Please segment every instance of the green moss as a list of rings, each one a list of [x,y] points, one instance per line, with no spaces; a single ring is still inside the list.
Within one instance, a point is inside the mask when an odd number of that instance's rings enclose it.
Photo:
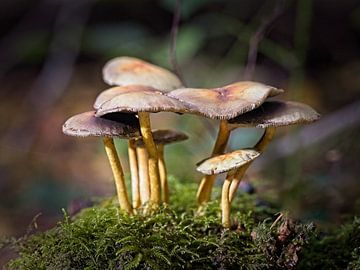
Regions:
[[[271,227],[276,216],[275,210],[268,207],[256,206],[256,197],[245,194],[235,201],[233,209],[234,225],[231,230],[224,230],[220,225],[220,210],[218,201],[210,203],[204,210],[203,215],[195,215],[195,207],[194,202],[196,185],[172,183],[173,193],[171,207],[163,206],[153,216],[140,214],[131,217],[121,212],[113,200],[107,200],[91,208],[85,209],[75,217],[71,218],[65,213],[64,218],[55,228],[46,232],[40,232],[33,235],[13,242],[13,247],[19,252],[19,257],[11,261],[8,266],[9,269],[89,269],[251,269],[289,269],[298,263],[298,255],[312,230],[312,226],[299,224],[284,218]]]

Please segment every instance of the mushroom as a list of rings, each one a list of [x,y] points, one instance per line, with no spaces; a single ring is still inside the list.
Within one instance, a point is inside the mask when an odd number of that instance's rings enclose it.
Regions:
[[[124,112],[137,113],[139,118],[141,135],[148,153],[149,157],[148,165],[149,169],[150,185],[150,202],[156,207],[161,201],[160,185],[159,166],[158,161],[159,155],[152,135],[150,121],[150,112],[158,112],[165,111],[182,113],[188,111],[182,103],[175,99],[169,97],[151,87],[147,87],[141,91],[134,91],[125,93],[118,95],[102,104],[95,114],[99,117],[106,114],[116,112]],[[143,88],[145,86],[138,86]]]
[[[215,156],[224,153],[230,134],[227,120],[252,110],[261,105],[267,98],[280,94],[283,90],[259,83],[248,81],[244,81],[231,84],[223,87],[210,89],[200,89],[184,88],[171,91],[167,95],[185,103],[189,112],[197,114],[214,119],[220,119],[220,124],[217,138],[211,156]],[[216,176],[210,175],[204,177],[201,181],[197,194],[197,199],[199,205],[209,201]]]
[[[111,60],[104,66],[103,71],[103,77],[104,81],[110,85],[117,85],[122,86],[126,85],[139,84],[152,87],[165,92],[182,87],[182,85],[179,79],[176,75],[169,71],[165,69],[136,58],[130,57],[118,57]]]
[[[262,104],[259,108],[241,115],[233,119],[229,119],[229,129],[231,130],[240,127],[250,127],[265,128],[265,131],[262,137],[254,147],[257,151],[261,153],[273,138],[276,127],[285,126],[296,124],[305,124],[313,122],[319,119],[320,115],[316,111],[306,104],[295,102],[273,101],[269,101]],[[229,200],[232,201],[236,193],[238,187],[245,172],[252,162],[250,162],[239,168],[234,175],[234,179],[231,184]]]
[[[137,119],[134,114],[127,114],[117,113],[105,115],[101,118],[95,116],[95,111],[91,111],[82,113],[69,118],[64,124],[62,128],[64,134],[72,136],[83,137],[94,136],[103,137],[105,148],[113,174],[115,182],[119,204],[120,204],[121,209],[132,215],[132,208],[128,198],[122,167],[113,140],[114,137],[121,138],[134,138],[139,136],[139,124]]]
[[[216,156],[205,160],[199,163],[197,170],[207,175],[217,175],[222,173],[227,172],[227,173],[222,189],[221,200],[222,220],[222,224],[225,228],[229,228],[231,226],[230,215],[230,211],[231,203],[229,199],[229,193],[231,182],[235,173],[236,169],[247,164],[251,162],[261,154],[253,149],[242,149],[221,155]]]
[[[156,143],[159,155],[159,169],[161,186],[162,194],[163,194],[162,199],[164,203],[169,203],[169,189],[167,177],[167,173],[166,164],[164,158],[164,145],[182,141],[188,139],[188,137],[185,133],[173,130],[152,130],[155,145]],[[139,148],[144,147],[144,143],[141,137],[136,140],[136,144]],[[141,184],[141,177],[140,182]]]
[[[114,87],[103,92],[98,96],[93,107],[97,109],[105,102],[118,95],[126,92],[137,91],[142,91],[142,88],[138,85],[149,86],[166,92],[183,86],[176,75],[165,69],[136,58],[130,57],[117,57],[106,63],[103,69],[103,80],[110,85],[125,86],[127,87]],[[133,198],[133,204],[136,209],[140,205],[139,189],[139,174],[148,179],[149,177],[143,174],[148,170],[148,166],[146,162],[144,162],[148,157],[148,155],[145,148],[137,150],[135,148],[133,140],[129,140],[128,147],[129,157],[129,161],[131,172],[131,178]],[[143,194],[143,200],[148,201],[149,194],[147,191],[148,186],[143,186],[142,191],[146,193]],[[138,162],[139,158],[142,162]]]

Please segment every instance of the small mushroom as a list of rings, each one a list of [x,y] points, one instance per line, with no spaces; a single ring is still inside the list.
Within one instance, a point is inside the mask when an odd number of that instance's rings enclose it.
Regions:
[[[240,127],[250,127],[265,128],[265,131],[262,137],[254,147],[257,151],[261,153],[273,138],[276,127],[298,124],[307,124],[318,120],[320,116],[316,111],[306,104],[296,102],[270,101],[262,104],[259,108],[229,120],[229,126],[230,130]],[[232,201],[236,193],[239,184],[248,167],[250,166],[251,162],[239,168],[236,172],[230,188],[230,201]]]
[[[283,90],[260,83],[248,81],[244,81],[231,84],[223,87],[210,89],[200,89],[184,88],[171,91],[167,95],[181,101],[187,105],[188,112],[201,115],[213,119],[220,119],[220,125],[216,141],[211,155],[214,156],[224,153],[230,134],[227,120],[252,110],[259,106],[269,97],[275,96],[283,92]],[[209,201],[216,176],[210,175],[203,178],[200,183],[197,194],[198,205],[200,205]]]
[[[199,163],[197,170],[205,174],[210,175],[215,175],[227,172],[227,173],[222,189],[221,201],[222,219],[222,223],[225,228],[229,228],[231,226],[230,213],[231,203],[229,199],[229,193],[231,182],[233,178],[235,171],[242,166],[251,162],[261,154],[253,149],[242,149],[207,159]]]
[[[64,124],[62,128],[64,134],[72,136],[83,137],[93,136],[102,137],[113,174],[117,191],[118,199],[121,209],[132,215],[132,208],[128,198],[122,167],[114,144],[113,138],[134,138],[139,136],[139,124],[137,119],[134,114],[126,114],[118,113],[107,115],[101,118],[94,116],[96,111],[91,111],[76,115],[68,119]]]
[[[186,112],[186,108],[182,103],[175,99],[169,97],[151,87],[147,87],[147,89],[140,91],[134,91],[125,93],[118,95],[102,104],[95,115],[99,117],[106,114],[116,112],[124,112],[137,113],[139,118],[141,135],[148,153],[149,157],[148,165],[149,169],[150,185],[151,192],[150,193],[150,201],[155,207],[159,204],[161,200],[160,180],[158,158],[159,158],[158,151],[155,144],[151,130],[150,119],[150,112],[159,112],[163,111],[174,112],[179,112],[181,113]]]
[[[152,130],[155,145],[156,143],[159,155],[159,168],[161,187],[162,192],[163,196],[162,198],[164,203],[169,203],[169,189],[167,177],[167,172],[166,165],[164,157],[164,145],[182,141],[188,139],[188,137],[185,133],[173,130]],[[144,147],[144,141],[139,137],[136,141],[137,147]]]

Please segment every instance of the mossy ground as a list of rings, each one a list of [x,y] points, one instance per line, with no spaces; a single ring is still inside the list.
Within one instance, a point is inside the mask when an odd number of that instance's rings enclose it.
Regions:
[[[196,215],[194,199],[196,186],[190,184],[182,185],[172,182],[173,191],[171,206],[163,206],[153,215],[138,214],[130,217],[120,211],[114,200],[106,200],[93,207],[85,209],[73,218],[64,213],[64,219],[54,228],[46,232],[39,232],[7,243],[19,252],[19,257],[11,261],[7,267],[11,269],[89,269],[261,269],[292,269],[298,266],[304,269],[342,269],[359,266],[360,221],[356,220],[354,224],[345,228],[342,235],[335,237],[330,236],[319,238],[311,224],[301,224],[284,217],[275,222],[276,210],[268,206],[261,206],[254,195],[243,194],[234,202],[232,210],[235,226],[230,230],[225,230],[221,227],[219,203],[214,201],[206,207],[202,215]],[[327,260],[328,267],[322,268],[321,261],[325,259],[324,253],[331,255]],[[341,255],[343,245],[351,245],[345,257]],[[347,263],[338,264],[344,257],[348,259]],[[357,242],[350,241],[354,236]],[[332,250],[333,246],[340,249]]]

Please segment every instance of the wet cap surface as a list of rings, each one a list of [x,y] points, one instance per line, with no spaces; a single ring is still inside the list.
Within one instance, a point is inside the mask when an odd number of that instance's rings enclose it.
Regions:
[[[227,172],[240,167],[253,160],[261,154],[259,152],[253,149],[241,149],[228,153],[210,158],[204,160],[199,163],[197,169],[198,171],[208,175],[218,174],[222,173]]]
[[[182,85],[179,79],[176,75],[169,71],[161,67],[157,66],[136,58],[128,57],[119,57],[111,60],[104,66],[103,71],[103,77],[104,81],[110,85],[117,85],[122,86],[126,85],[139,84],[153,87],[162,91],[170,91],[182,87]]]
[[[152,131],[154,142],[157,144],[164,144],[162,145],[183,141],[188,139],[188,136],[184,133],[180,131],[178,131],[166,129],[167,130],[156,130]],[[139,146],[144,146],[143,140],[140,138],[136,140],[136,144]]]
[[[68,119],[64,124],[62,128],[64,134],[71,136],[82,137],[94,136],[105,137],[110,137],[131,138],[139,136],[139,124],[138,120],[134,114],[115,114],[107,115],[103,118],[95,117],[95,111],[90,111],[84,113],[78,114]]]
[[[260,127],[258,128],[274,127],[291,125],[298,124],[304,124],[313,122],[319,119],[320,115],[312,108],[305,104],[297,102],[285,101],[270,101],[266,102],[258,108],[254,110],[247,113],[241,115],[233,119],[229,120],[230,128],[235,128],[239,126]]]
[[[255,82],[244,81],[246,82],[240,82],[218,88],[209,89],[193,88],[184,88],[171,91],[166,95],[177,99],[187,105],[188,111],[195,114],[199,114],[212,119],[230,119],[256,108],[262,104],[267,98],[277,95],[283,92],[283,90]]]
[[[100,93],[97,97],[93,106],[96,110],[100,108],[102,104],[118,95],[130,92],[136,92],[150,90],[156,91],[155,89],[147,86],[139,85],[131,85],[127,86],[120,86],[111,88],[104,91]]]
[[[187,111],[186,106],[182,103],[175,99],[171,98],[160,92],[154,89],[150,91],[150,90],[135,92],[130,92],[118,95],[106,102],[101,105],[96,114],[96,116],[101,116],[108,113],[115,112],[174,112],[183,113]]]

